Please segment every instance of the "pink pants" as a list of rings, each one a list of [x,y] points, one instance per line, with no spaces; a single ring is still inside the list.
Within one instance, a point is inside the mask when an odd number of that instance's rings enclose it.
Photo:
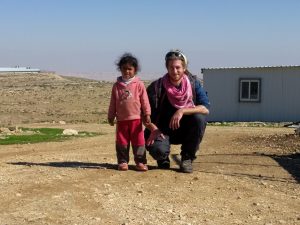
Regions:
[[[145,142],[143,128],[141,119],[135,119],[137,120],[118,121],[117,123],[116,138],[116,149],[118,164],[123,163],[128,163],[129,161],[129,153],[130,143],[131,143],[133,151],[135,164],[136,163],[142,163],[147,164],[145,146],[144,148]]]
[[[137,120],[133,120],[119,121],[117,122],[116,135],[116,141],[117,145],[127,145],[131,143],[132,146],[141,146],[145,145],[145,142],[143,128],[141,119],[135,119]]]

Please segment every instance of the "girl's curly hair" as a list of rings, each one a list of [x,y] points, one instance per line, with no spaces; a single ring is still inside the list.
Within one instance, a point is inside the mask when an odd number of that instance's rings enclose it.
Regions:
[[[122,66],[126,64],[128,64],[134,67],[136,72],[141,70],[140,69],[140,68],[138,59],[130,53],[124,53],[119,59],[116,63],[117,68],[120,72]]]

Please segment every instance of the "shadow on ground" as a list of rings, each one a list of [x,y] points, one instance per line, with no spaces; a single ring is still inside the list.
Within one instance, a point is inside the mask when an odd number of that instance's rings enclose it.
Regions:
[[[293,183],[297,182],[300,183],[300,153],[288,155],[270,155],[264,154],[255,153],[251,154],[217,154],[199,155],[197,159],[193,162],[194,166],[194,171],[212,174],[220,174],[229,176],[242,177],[247,177],[253,179],[262,180],[266,180],[282,182],[288,182]],[[226,165],[231,166],[233,165],[245,167],[245,166],[265,167],[282,167],[295,179],[283,177],[266,176],[259,174],[253,174],[243,173],[240,171],[234,171],[226,168]],[[237,157],[269,157],[276,161],[280,165],[248,163],[242,162]],[[170,156],[178,166],[180,163],[180,157],[177,153]],[[222,171],[216,169],[212,166],[205,166],[211,164],[221,165],[225,166]],[[224,159],[229,156],[231,157],[230,161]],[[213,161],[214,157],[218,157],[218,161]],[[219,156],[223,156],[223,161],[221,161]],[[208,161],[207,158],[213,159]]]
[[[194,165],[194,171],[213,174],[221,174],[230,176],[245,177],[245,176],[252,179],[266,180],[284,182],[290,182],[294,183],[295,181],[289,178],[283,178],[270,176],[266,176],[259,174],[250,174],[238,172],[228,171],[226,173],[226,170],[222,171],[212,169],[208,169],[205,165],[209,164],[226,165],[254,166],[269,167],[277,167],[281,166],[288,172],[289,172],[296,181],[296,182],[300,183],[300,152],[295,154],[285,155],[277,155],[255,154],[223,154],[224,157],[229,156],[233,157],[230,162],[222,161],[203,161],[195,160]],[[105,163],[77,162],[79,161],[65,161],[61,162],[48,162],[44,163],[24,162],[9,162],[8,164],[14,165],[27,166],[45,166],[49,167],[72,168],[95,169],[104,169],[117,170],[117,164]],[[234,159],[236,157],[242,157],[254,157],[261,156],[270,157],[277,162],[280,166],[274,165],[266,165],[258,164],[242,163]],[[180,166],[180,156],[177,154],[172,154],[171,157],[176,164]],[[208,157],[220,156],[220,154],[213,155],[202,155],[197,158],[202,160]],[[152,166],[148,165],[149,170],[158,169],[157,166]],[[130,171],[135,169],[134,165],[129,165]],[[177,169],[171,168],[171,170],[176,171],[180,171]],[[198,165],[202,165],[201,167]]]
[[[45,166],[50,167],[69,168],[73,168],[92,169],[107,169],[116,170],[118,169],[117,164],[105,163],[95,163],[87,162],[69,161],[65,161],[61,162],[48,162],[44,163],[24,162],[10,162],[6,164],[25,166],[30,166],[28,167],[35,166]],[[135,166],[133,165],[129,165],[129,170],[135,170]],[[149,169],[155,169],[158,167],[148,166]]]
[[[294,153],[296,154],[284,155],[270,155],[271,159],[272,158],[281,166],[288,172],[292,175],[297,182],[300,183],[300,153]]]

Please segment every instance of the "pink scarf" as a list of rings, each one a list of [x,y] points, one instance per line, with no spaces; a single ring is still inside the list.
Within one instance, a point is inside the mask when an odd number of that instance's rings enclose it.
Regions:
[[[192,99],[193,97],[191,84],[188,78],[184,73],[184,75],[181,80],[180,87],[175,87],[169,80],[168,74],[165,74],[163,78],[163,85],[166,91],[169,102],[170,100],[171,105],[178,109],[183,108],[193,108],[195,107],[194,103]]]

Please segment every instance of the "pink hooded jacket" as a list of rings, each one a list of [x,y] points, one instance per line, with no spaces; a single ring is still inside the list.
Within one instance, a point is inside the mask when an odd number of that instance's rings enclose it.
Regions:
[[[116,117],[117,121],[140,119],[142,114],[145,115],[151,115],[151,110],[145,86],[139,77],[134,77],[132,81],[128,85],[121,81],[121,77],[119,77],[116,82],[113,86],[111,96],[110,104],[108,114],[108,119],[113,119]]]

